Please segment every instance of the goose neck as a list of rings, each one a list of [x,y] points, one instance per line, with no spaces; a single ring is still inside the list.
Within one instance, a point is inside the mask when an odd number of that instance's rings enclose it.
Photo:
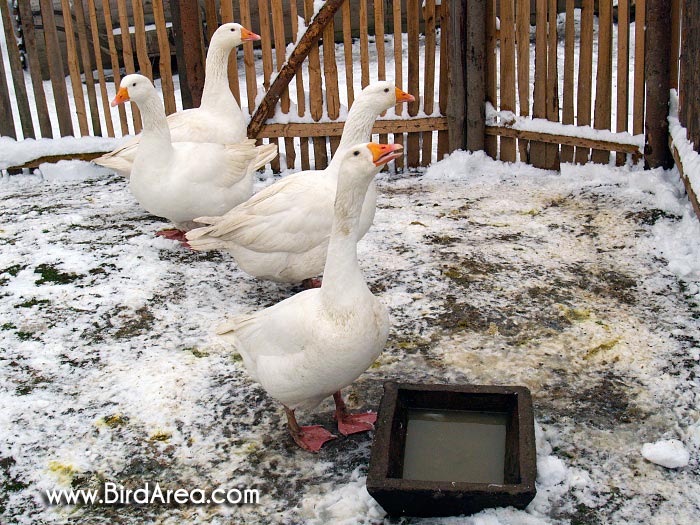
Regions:
[[[201,101],[201,107],[215,109],[221,111],[223,105],[229,106],[233,105],[240,111],[231,92],[228,79],[228,61],[231,50],[223,48],[212,42],[207,53],[205,75],[205,81]]]
[[[143,101],[138,104],[141,115],[143,126],[142,144],[147,144],[146,150],[156,147],[172,149],[171,136],[165,113],[163,104],[155,90]]]
[[[340,143],[330,164],[337,168],[343,153],[354,146],[361,143],[367,142],[370,138],[372,129],[376,120],[380,113],[361,100],[357,100],[351,108],[344,126]]]

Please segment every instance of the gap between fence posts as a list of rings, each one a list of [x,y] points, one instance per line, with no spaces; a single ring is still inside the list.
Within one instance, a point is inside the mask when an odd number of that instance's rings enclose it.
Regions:
[[[198,2],[193,2],[189,0],[175,0],[170,3],[174,38],[176,46],[176,57],[180,82],[181,96],[184,109],[200,106],[204,84],[205,68],[205,59],[203,42],[202,27]]]

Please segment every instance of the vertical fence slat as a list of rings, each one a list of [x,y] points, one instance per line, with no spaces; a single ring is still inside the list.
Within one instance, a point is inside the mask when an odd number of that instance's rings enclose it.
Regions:
[[[35,135],[24,76],[14,31],[10,17],[9,8],[7,2],[0,0],[0,11],[4,28],[5,40],[8,54],[9,64],[15,91],[15,98],[20,118],[23,138],[35,138]]]
[[[468,9],[466,2],[450,2],[449,25],[449,36],[450,46],[448,51],[449,61],[449,75],[448,79],[450,96],[446,107],[448,134],[448,150],[453,151],[460,149],[465,150],[467,143],[468,115],[467,84],[469,80],[467,62],[469,40],[467,23]]]
[[[617,68],[617,105],[616,132],[628,131],[629,94],[629,0],[618,0],[618,21],[617,25],[618,29]],[[623,153],[617,153],[616,158],[616,165],[622,165],[625,163],[627,155]]]
[[[284,65],[286,54],[286,46],[283,9],[282,0],[271,0],[273,32],[274,34],[277,71],[279,72]],[[295,156],[294,141],[292,137],[284,137],[285,149],[285,157],[287,167],[294,167],[295,163]],[[288,88],[285,88],[280,100],[281,109],[284,114],[288,114],[290,110],[290,100]],[[337,92],[337,80],[336,82],[336,94]]]
[[[104,68],[102,60],[102,51],[100,47],[99,36],[99,28],[97,18],[97,14],[94,0],[88,0],[88,16],[90,24],[92,47],[95,58],[95,64],[98,76],[98,81],[100,89],[100,95],[103,113],[108,136],[113,138],[115,134],[112,118],[104,73]]]
[[[435,0],[426,0],[424,10],[425,32],[425,62],[424,69],[425,73],[424,84],[424,95],[423,106],[425,114],[430,115],[434,109],[435,69],[436,39],[435,36],[436,29],[435,20]],[[422,143],[421,166],[427,166],[431,163],[432,159],[433,133],[429,131],[422,134]]]
[[[255,100],[257,93],[257,81],[255,64],[253,46],[244,46],[244,60],[246,80],[246,89],[249,113],[253,114],[255,107]],[[250,7],[249,0],[240,0],[239,5],[242,25],[247,28],[253,30],[251,20]]]
[[[334,27],[334,22],[332,18],[323,30],[323,65],[325,81],[326,101],[326,105],[328,117],[333,120],[338,119],[340,110],[338,72],[335,56]],[[339,137],[330,137],[331,156],[334,154],[339,144]]]
[[[369,54],[368,31],[368,11],[367,0],[359,0],[359,19],[360,41],[361,78],[361,87],[364,89],[369,83]]]
[[[46,48],[47,59],[57,114],[59,123],[59,127],[61,136],[69,136],[73,135],[73,126],[71,113],[66,86],[62,58],[60,50],[56,26],[53,9],[53,4],[51,0],[40,0],[40,3]]]
[[[299,117],[303,117],[306,113],[305,92],[303,74],[302,75],[303,65],[298,68],[296,76],[297,106],[297,113]],[[310,169],[309,140],[305,137],[301,137],[300,142],[301,166],[303,171]],[[297,5],[295,0],[290,0],[290,13],[292,30],[295,44],[299,40],[298,32]]]
[[[559,122],[559,113],[558,60],[557,7],[557,0],[549,0],[547,17],[548,23],[548,45],[547,50],[548,54],[547,65],[547,120],[554,122]],[[559,144],[547,144],[545,148],[546,154],[546,169],[560,169]]]
[[[565,46],[563,96],[562,123],[571,125],[574,124],[574,41],[575,37],[574,32],[574,0],[567,0],[565,12]],[[569,163],[573,162],[574,150],[572,146],[561,145],[561,161]]]
[[[9,94],[9,87],[7,83],[4,61],[4,57],[0,53],[0,112],[4,117],[0,119],[0,136],[5,136],[17,139],[14,120],[12,113],[12,105]]]
[[[515,34],[514,0],[500,0],[500,7],[500,80],[501,101],[500,109],[515,112],[516,108],[515,63]],[[515,140],[511,138],[501,137],[501,143],[500,160],[507,162],[516,162],[516,147]]]
[[[136,72],[130,35],[126,0],[117,0],[117,5],[119,25],[121,31],[122,51],[122,55],[127,76]],[[133,125],[135,133],[141,132],[141,124],[140,113],[137,106],[132,101],[131,106]]]
[[[594,123],[594,129],[611,129],[611,93],[612,71],[612,0],[599,0],[599,30],[598,63],[596,82],[596,93]],[[610,152],[603,150],[593,150],[591,158],[595,163],[608,163],[610,158]]]
[[[311,117],[315,121],[319,121],[323,113],[323,98],[321,85],[322,81],[321,74],[320,57],[318,45],[314,44],[311,49],[308,56],[310,97],[309,95]],[[324,169],[327,165],[328,159],[326,141],[325,137],[313,137],[315,169]],[[304,0],[304,9],[306,24],[309,25],[314,11],[314,4],[313,0]]]
[[[486,60],[487,76],[486,80],[487,100],[492,104],[494,108],[498,108],[497,79],[496,40],[496,0],[486,0]],[[495,159],[498,153],[498,140],[496,136],[489,135],[485,137],[485,150],[488,155]]]
[[[238,73],[237,50],[235,48],[229,53],[228,66],[228,70],[229,88],[240,107],[240,85]],[[221,5],[221,24],[232,22],[234,22],[233,5],[231,0],[222,0]],[[216,23],[217,20],[215,12],[212,22]],[[217,29],[216,25],[211,34]]]
[[[132,4],[133,18],[135,30],[135,39],[136,49],[140,73],[153,80],[152,68],[148,53],[146,37],[144,13],[142,0],[132,0]]]
[[[403,46],[402,33],[402,9],[401,0],[393,0],[392,5],[392,10],[394,34],[394,56],[395,78],[395,84],[399,89],[403,89],[403,69],[402,50]],[[393,143],[403,145],[404,143],[404,133],[395,133],[393,137]],[[395,160],[395,165],[397,170],[403,170],[404,166],[405,151],[403,155]],[[398,104],[395,109],[396,115],[400,116],[403,112],[403,104]]]
[[[102,0],[103,15],[108,43],[113,74],[113,80],[115,92],[118,90],[121,78],[118,58],[113,30],[111,9],[109,0]],[[122,136],[129,134],[129,128],[124,103],[118,106]]]
[[[517,0],[516,9],[517,67],[518,86],[519,112],[520,116],[528,116],[530,113],[530,0]],[[520,160],[523,162],[529,162],[529,142],[522,139],[518,141]]]
[[[633,134],[638,135],[644,132],[645,81],[645,34],[646,12],[646,0],[636,0],[635,13],[635,55],[634,64],[635,68],[634,75],[633,116]]]
[[[439,86],[439,107],[441,115],[445,116],[447,114],[449,81],[449,26],[449,3],[445,2],[440,5],[440,42],[439,46],[440,52],[439,75],[440,75]],[[449,132],[441,129],[438,133],[437,160],[439,161],[449,153]]]
[[[205,20],[207,32],[207,41],[210,42],[213,34],[216,30],[219,24],[218,23],[216,0],[205,0],[204,4],[205,10]],[[233,21],[232,12],[232,3],[227,0],[221,0],[221,12],[222,24]],[[229,13],[232,17],[228,20],[226,20],[224,13]]]
[[[271,39],[271,30],[269,14],[270,13],[269,0],[258,0],[260,29],[263,67],[263,85],[266,91],[270,86],[270,81],[273,69],[273,61]],[[280,172],[280,166],[279,155],[271,163],[271,167],[274,172]],[[279,148],[279,139],[269,139],[270,143],[277,143]]]
[[[354,99],[353,71],[351,17],[351,13],[350,2],[346,0],[343,4],[342,9],[342,26],[345,66],[346,84],[348,103],[348,108],[352,106]]]
[[[88,45],[87,26],[83,3],[81,2],[74,2],[74,6],[82,67],[84,72],[93,133],[92,135],[101,136],[102,134],[99,109],[93,73],[92,62]]]
[[[577,126],[589,126],[591,122],[592,88],[592,67],[593,33],[594,0],[583,0],[581,16],[579,66],[577,101]],[[590,149],[586,148],[576,147],[575,158],[576,163],[583,164],[587,162],[590,154]]]
[[[33,16],[29,2],[18,2],[18,6],[21,23],[26,54],[28,61],[28,68],[30,72],[35,103],[38,115],[40,131],[43,138],[53,138],[52,126],[42,80],[41,67],[37,51],[35,30]]]
[[[78,119],[80,132],[82,136],[87,136],[90,132],[88,126],[85,102],[80,73],[80,66],[78,62],[78,56],[73,27],[70,5],[68,0],[61,0],[63,11],[63,18],[65,29],[67,56],[67,60],[75,106],[75,111]]]
[[[678,89],[679,83],[679,68],[680,46],[681,5],[681,0],[671,0],[671,52],[670,75],[670,85],[671,89]]]
[[[386,67],[385,44],[384,40],[385,34],[385,29],[384,25],[385,21],[384,4],[383,0],[374,3],[375,15],[375,37],[377,56],[377,78],[381,81],[386,80]],[[388,143],[388,134],[384,134],[379,136],[380,143]]]
[[[547,19],[548,5],[547,0],[537,0],[536,9],[535,77],[534,94],[533,118],[547,118],[547,63],[548,59],[547,46]],[[546,148],[546,143],[532,141],[530,145],[530,153],[532,164],[536,167],[544,168],[547,167]]]
[[[174,93],[174,85],[172,77],[171,64],[171,50],[169,41],[163,4],[163,0],[153,0],[152,5],[154,21],[156,28],[159,51],[159,72],[161,80],[161,86],[163,94],[165,110],[168,115],[176,112],[176,103]]]
[[[416,116],[420,108],[420,73],[419,50],[419,14],[420,4],[418,0],[407,0],[407,21],[408,43],[408,82],[409,92],[415,97],[415,101],[408,104],[408,114],[411,116]],[[407,137],[407,160],[409,167],[418,167],[420,160],[420,133],[409,133]]]

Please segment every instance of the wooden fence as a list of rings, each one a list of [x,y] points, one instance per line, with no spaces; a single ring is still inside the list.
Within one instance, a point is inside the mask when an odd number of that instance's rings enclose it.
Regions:
[[[140,131],[140,120],[136,106],[109,108],[121,75],[138,71],[157,80],[168,112],[198,104],[203,78],[203,59],[208,39],[218,24],[236,20],[262,36],[261,44],[243,46],[230,56],[230,89],[252,117],[253,136],[278,143],[289,168],[323,167],[337,146],[347,109],[360,89],[372,81],[387,79],[416,96],[416,102],[383,117],[374,128],[380,139],[406,144],[406,157],[397,166],[425,166],[457,147],[483,148],[491,155],[506,161],[521,160],[542,167],[557,168],[560,162],[607,162],[611,150],[622,163],[628,154],[640,154],[637,136],[645,132],[644,13],[647,0],[619,0],[614,11],[611,0],[536,0],[533,12],[530,0],[419,0],[327,0],[325,22],[314,24],[314,0],[74,0],[35,0],[19,3],[15,14],[0,0],[7,52],[7,65],[0,59],[0,111],[10,117],[0,121],[0,135],[23,138],[74,135],[117,136]],[[303,26],[316,25],[307,31],[304,53],[289,54],[288,44],[300,44]],[[4,68],[8,67],[16,102],[13,110]],[[14,25],[21,33],[22,50],[15,45]],[[484,99],[495,109],[484,116]],[[593,129],[611,131],[606,135],[594,134]],[[299,68],[289,68],[293,54]]]

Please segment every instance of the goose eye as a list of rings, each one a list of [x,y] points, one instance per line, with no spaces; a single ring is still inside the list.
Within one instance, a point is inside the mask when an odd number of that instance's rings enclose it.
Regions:
[[[359,156],[360,152],[359,154],[359,151],[354,151],[354,156]]]
[[[385,88],[384,92],[387,93],[389,92],[389,89],[387,88]]]
[[[233,28],[232,27],[231,32],[235,32],[236,30],[237,29]]]
[[[137,87],[135,86],[138,84],[134,83],[132,85],[133,87]]]

